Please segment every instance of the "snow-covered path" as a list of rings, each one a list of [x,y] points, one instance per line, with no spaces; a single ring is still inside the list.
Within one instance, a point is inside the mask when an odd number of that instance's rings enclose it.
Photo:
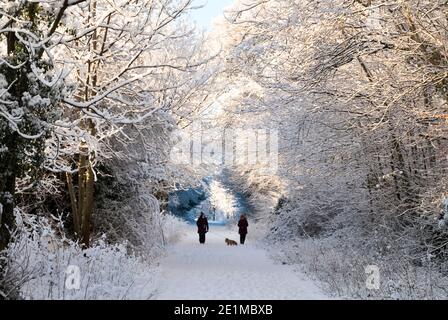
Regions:
[[[323,299],[327,298],[314,284],[303,275],[293,271],[292,267],[276,263],[270,259],[267,252],[254,246],[249,235],[245,245],[239,245],[235,247],[226,246],[223,240],[227,237],[236,240],[240,239],[237,234],[221,226],[211,226],[205,245],[199,245],[198,237],[193,228],[183,240],[170,248],[166,257],[161,261],[159,278],[155,298],[170,300],[227,300],[231,299],[240,300],[252,299],[256,300],[305,299]]]

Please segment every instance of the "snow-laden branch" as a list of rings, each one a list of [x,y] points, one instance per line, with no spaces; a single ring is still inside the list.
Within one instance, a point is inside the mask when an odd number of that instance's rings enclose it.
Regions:
[[[94,98],[88,101],[83,102],[79,102],[72,100],[68,99],[64,99],[63,102],[74,107],[83,109],[90,108],[94,106],[114,92],[137,81],[141,80],[151,74],[150,72],[144,74],[138,75],[130,79],[124,81],[108,89],[104,92],[95,96]],[[178,87],[176,86],[172,86],[170,87],[160,88],[156,88],[148,90],[147,92],[161,92],[169,90]]]

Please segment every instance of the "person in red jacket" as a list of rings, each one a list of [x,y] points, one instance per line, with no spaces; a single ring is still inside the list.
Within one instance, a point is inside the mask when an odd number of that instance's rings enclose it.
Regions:
[[[247,219],[246,219],[245,215],[241,215],[238,223],[240,238],[240,243],[243,244],[244,244],[247,233],[248,223]]]
[[[207,218],[203,212],[201,212],[200,216],[198,219],[196,225],[197,223],[199,238],[199,242],[202,244],[206,243],[205,242],[205,234],[209,231],[209,227]]]

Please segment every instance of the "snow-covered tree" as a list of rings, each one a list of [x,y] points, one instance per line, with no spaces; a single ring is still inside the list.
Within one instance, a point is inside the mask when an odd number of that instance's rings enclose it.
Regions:
[[[254,0],[238,2],[226,14],[227,20],[217,25],[216,32],[222,35],[227,74],[221,78],[238,91],[244,92],[248,83],[255,83],[262,91],[256,95],[242,94],[228,103],[226,120],[241,123],[262,120],[268,129],[274,124],[279,128],[279,172],[271,178],[284,184],[281,189],[271,182],[271,190],[258,187],[268,180],[253,168],[237,167],[243,188],[262,195],[279,190],[275,196],[279,200],[276,209],[266,211],[278,214],[274,229],[287,236],[318,236],[336,234],[358,239],[352,243],[357,250],[362,242],[365,250],[380,251],[394,243],[399,243],[399,253],[410,259],[417,259],[429,252],[440,258],[445,257],[447,235],[436,226],[441,203],[446,196],[447,189],[443,182],[447,178],[446,137],[447,88],[446,67],[446,3],[430,1],[312,1]],[[261,201],[261,209],[267,205]]]
[[[132,130],[144,139],[145,127],[162,125],[159,139],[153,139],[153,163],[166,163],[167,152],[156,153],[170,145],[165,132],[172,131],[177,121],[185,121],[199,111],[206,95],[206,85],[213,75],[206,64],[214,57],[205,50],[195,32],[183,18],[193,7],[191,0],[125,1],[105,1],[99,0],[65,1],[6,2],[1,9],[2,24],[1,33],[3,53],[1,62],[2,110],[2,153],[5,176],[0,191],[5,208],[2,221],[2,234],[7,234],[7,225],[12,226],[15,179],[24,177],[33,183],[37,181],[34,170],[43,168],[55,174],[65,173],[71,202],[74,232],[85,244],[89,244],[94,196],[94,183],[97,178],[96,163],[117,157],[125,150],[115,150],[111,142],[114,136],[119,136],[118,140],[130,140],[126,133]],[[148,164],[156,176],[161,167]]]
[[[0,223],[0,248],[4,247],[9,241],[10,233],[14,223],[13,210],[17,179],[26,176],[37,177],[45,159],[44,155],[45,141],[50,135],[54,123],[61,117],[62,111],[61,103],[66,92],[63,81],[66,75],[62,70],[56,68],[51,49],[55,32],[65,11],[80,1],[62,1],[56,15],[50,10],[51,4],[37,1],[7,1],[0,4],[0,113],[0,201],[4,208]]]

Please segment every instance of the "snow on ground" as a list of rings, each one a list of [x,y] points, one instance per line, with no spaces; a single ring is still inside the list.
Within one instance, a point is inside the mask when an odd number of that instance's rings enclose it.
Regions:
[[[275,262],[269,258],[268,252],[254,245],[249,234],[245,244],[234,247],[227,246],[224,241],[226,237],[236,240],[240,240],[238,234],[223,226],[211,225],[205,245],[199,244],[195,226],[191,226],[190,232],[179,242],[168,249],[167,255],[161,262],[159,270],[160,274],[156,284],[155,299],[164,300],[262,300],[329,299],[326,295],[310,280],[303,274],[294,271],[292,267]]]

